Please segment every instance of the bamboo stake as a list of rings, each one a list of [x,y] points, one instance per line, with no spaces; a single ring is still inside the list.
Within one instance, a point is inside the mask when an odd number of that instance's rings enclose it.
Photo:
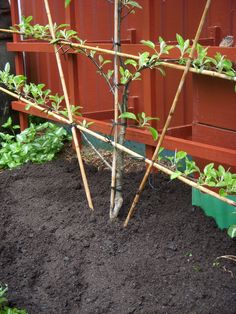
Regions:
[[[222,259],[220,258],[231,260],[235,262],[236,262],[236,256],[232,255],[224,255],[226,256],[220,256],[216,258],[218,259]]]
[[[62,40],[58,40],[58,44],[66,45],[75,48],[80,48],[85,49],[92,50],[103,53],[113,55],[115,54],[113,50],[105,49],[98,47],[75,43]],[[236,82],[236,76],[232,77],[215,71],[207,70],[200,70],[192,67],[188,70],[192,73],[204,75],[219,78],[228,80]],[[164,59],[164,61],[160,60],[162,66],[168,68],[184,71],[185,67],[185,66],[173,63],[168,62],[167,63],[168,59]],[[131,54],[125,53],[117,52],[117,56],[137,60],[139,60],[139,56]],[[21,32],[5,29],[0,29],[0,32],[14,33],[24,35],[24,33],[19,33]],[[46,39],[45,39],[47,41],[51,41]]]
[[[114,5],[114,59],[114,142],[117,143],[118,141],[118,104],[119,98],[118,100],[119,95],[118,84],[118,58],[117,54],[118,50],[118,12],[119,0],[115,0]],[[116,147],[114,147],[113,152],[112,170],[111,183],[110,209],[110,218],[112,217],[112,213],[115,205],[116,185],[117,157],[117,152]]]
[[[118,143],[116,144],[112,141],[108,139],[108,138],[82,126],[77,124],[76,127],[82,132],[84,132],[106,143],[110,143],[114,147],[136,158],[143,160],[146,164],[151,165],[157,169],[170,176],[175,172],[170,169],[151,160],[146,158],[139,154]],[[212,196],[220,200],[229,205],[236,207],[236,202],[221,196],[215,192],[214,192],[183,176],[179,176],[177,179],[188,185],[201,191],[202,192]],[[71,125],[71,123],[68,119],[52,111],[47,111],[47,115],[55,118],[60,122]],[[29,105],[42,112],[45,112],[46,109],[41,106],[34,103],[28,100],[23,97],[20,97],[21,101]],[[0,91],[1,91],[19,100],[19,94],[10,91],[0,86]]]
[[[192,60],[196,47],[198,41],[205,21],[209,7],[210,7],[211,0],[207,0],[201,19],[194,39],[184,72],[182,76],[173,101],[167,118],[160,137],[158,141],[157,145],[152,157],[152,159],[153,163],[156,159],[158,155],[158,153],[163,141],[175,111],[179,97],[182,91]],[[150,173],[152,168],[152,164],[150,164],[147,169],[139,187],[138,191],[136,194],[132,204],[130,208],[126,219],[124,225],[126,227],[133,213],[142,193],[144,189]]]
[[[73,140],[75,145],[76,152],[80,168],[82,179],[84,186],[88,203],[89,207],[93,210],[94,209],[89,187],[84,167],[80,149],[76,130],[75,126],[72,125],[71,131],[72,131]],[[64,95],[70,123],[73,123],[73,117],[70,104],[69,99],[68,93],[66,85],[63,71],[59,52],[58,51],[54,45],[54,48],[57,64],[61,82]],[[45,7],[47,15],[50,28],[50,32],[53,39],[54,41],[56,38],[54,28],[51,15],[50,8],[48,2],[48,0],[44,0]]]

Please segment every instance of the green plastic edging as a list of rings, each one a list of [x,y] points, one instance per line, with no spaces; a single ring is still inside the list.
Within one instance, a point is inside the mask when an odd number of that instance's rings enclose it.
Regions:
[[[193,188],[192,189],[192,205],[200,207],[203,209],[206,216],[209,216],[214,218],[219,228],[222,229],[228,228],[231,225],[236,224],[236,208],[233,206],[229,205],[210,195],[202,193],[202,192],[197,189]],[[236,201],[236,196],[227,196],[227,198]]]

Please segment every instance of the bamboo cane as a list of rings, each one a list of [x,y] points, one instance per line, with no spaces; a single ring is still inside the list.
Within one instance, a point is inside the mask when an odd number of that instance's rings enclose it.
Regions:
[[[58,44],[66,45],[71,47],[74,48],[80,48],[85,49],[92,50],[103,53],[113,55],[115,54],[113,50],[105,49],[98,47],[75,43],[62,40],[58,40]],[[236,82],[236,76],[231,77],[225,74],[214,71],[208,70],[200,70],[192,67],[188,70],[192,73],[199,74],[207,76],[229,80],[235,82]],[[164,59],[164,61],[160,60],[162,66],[168,68],[184,71],[185,67],[185,66],[173,63],[167,62],[168,59]],[[117,56],[137,60],[139,60],[139,56],[131,54],[125,53],[117,52]],[[24,35],[24,33],[19,33],[21,32],[5,29],[0,29],[0,32],[16,33],[19,34]],[[46,40],[49,41],[51,40]]]
[[[88,134],[106,143],[110,143],[114,147],[134,157],[142,160],[148,165],[153,165],[157,169],[170,176],[175,172],[170,169],[151,160],[146,158],[139,154],[118,143],[116,144],[110,140],[106,137],[95,132],[82,126],[77,124],[76,126],[79,130]],[[215,192],[214,192],[183,176],[179,176],[177,179],[188,185],[201,191],[202,192],[212,196],[220,200],[229,205],[236,207],[236,202],[221,196]],[[52,111],[47,111],[47,115],[55,118],[60,122],[71,125],[71,123],[68,119]],[[23,97],[20,97],[21,101],[29,105],[42,112],[45,112],[45,108],[32,102],[28,100]],[[10,91],[0,86],[0,91],[1,91],[19,100],[19,94]]]
[[[88,203],[89,207],[93,210],[94,209],[89,187],[84,167],[80,149],[76,130],[75,126],[72,126],[71,130],[78,160],[80,168],[82,178],[85,190]],[[69,99],[68,93],[66,85],[63,71],[59,52],[58,51],[54,45],[54,48],[57,64],[61,82],[64,95],[70,123],[73,123],[73,117],[70,104]],[[45,7],[47,15],[50,28],[50,32],[53,39],[54,40],[56,39],[55,34],[54,28],[51,15],[50,8],[48,2],[48,0],[44,0]]]
[[[226,256],[220,256],[216,258],[218,259],[222,259],[220,258],[231,260],[235,262],[236,262],[236,256],[232,255],[224,255]]]
[[[117,54],[118,50],[118,10],[119,0],[115,0],[114,7],[114,142],[117,143],[118,141],[118,104],[119,98],[118,100],[119,95],[118,84],[118,58]],[[115,204],[116,187],[116,183],[117,153],[116,147],[114,147],[113,154],[112,168],[111,183],[110,209],[110,219],[112,216],[112,212],[114,208]]]
[[[205,21],[209,7],[210,7],[211,0],[207,0],[201,19],[195,36],[187,62],[185,69],[182,76],[173,101],[167,118],[160,137],[158,141],[157,145],[152,157],[152,159],[153,163],[156,159],[158,155],[158,153],[163,141],[175,111],[179,97],[182,91],[192,60],[196,47],[198,41]],[[138,191],[136,194],[132,204],[130,208],[126,219],[124,225],[126,227],[132,215],[137,204],[144,189],[150,173],[152,168],[152,164],[150,164],[147,169],[139,187]]]

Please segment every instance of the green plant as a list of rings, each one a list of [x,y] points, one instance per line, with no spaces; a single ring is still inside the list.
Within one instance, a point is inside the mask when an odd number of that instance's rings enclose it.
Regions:
[[[220,267],[220,262],[217,260],[215,260],[212,264],[213,267],[216,268]]]
[[[210,187],[219,188],[219,194],[222,196],[226,196],[229,194],[235,194],[236,192],[236,174],[232,174],[229,170],[225,170],[224,166],[219,165],[217,169],[214,167],[214,163],[209,163],[211,164],[206,165],[198,180],[198,183],[202,185],[206,185]]]
[[[8,305],[8,301],[6,297],[6,294],[8,290],[8,286],[6,285],[0,285],[0,314],[26,314],[28,313],[24,310],[15,308],[16,307],[9,307]]]
[[[58,153],[63,146],[63,141],[68,139],[68,135],[65,129],[54,124],[49,122],[45,122],[45,123],[38,125],[31,124],[30,127],[25,130],[19,134],[15,135],[11,135],[6,133],[0,133],[0,137],[2,140],[0,144],[0,168],[13,168],[21,165],[27,162],[41,163],[52,160],[57,152]],[[14,130],[15,126],[12,126],[12,121],[10,117],[4,127]]]
[[[230,237],[232,238],[236,238],[236,225],[231,225],[228,230],[228,232],[227,232]]]
[[[152,135],[154,140],[156,141],[158,138],[158,132],[155,128],[150,125],[150,121],[157,120],[159,120],[159,118],[145,116],[147,115],[143,112],[140,114],[139,112],[136,116],[134,113],[130,112],[123,112],[119,117],[119,118],[130,119],[135,121],[136,123],[137,121],[137,126],[141,128],[145,128],[149,130]]]

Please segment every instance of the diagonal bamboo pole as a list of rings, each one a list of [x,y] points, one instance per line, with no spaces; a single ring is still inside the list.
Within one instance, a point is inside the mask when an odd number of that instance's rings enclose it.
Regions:
[[[93,210],[94,209],[89,187],[84,167],[78,140],[76,129],[76,127],[72,125],[71,131],[72,131],[73,140],[75,145],[76,152],[78,159],[79,164],[82,178],[85,190],[88,203],[89,207]],[[64,95],[70,123],[73,123],[73,117],[70,104],[69,99],[68,93],[66,85],[63,71],[59,52],[57,50],[55,45],[54,48],[57,64],[61,82]],[[55,34],[54,28],[51,15],[50,8],[48,2],[48,0],[44,0],[45,7],[47,15],[50,28],[50,32],[53,39],[54,40],[56,39]]]
[[[58,40],[57,43],[60,44],[69,46],[73,48],[80,48],[85,49],[92,50],[103,53],[113,55],[115,54],[113,50],[105,49],[98,47],[81,44],[70,42],[63,40]],[[201,70],[191,67],[188,72],[219,78],[224,79],[236,82],[236,76],[231,77],[225,74],[214,71],[208,70]],[[184,71],[185,67],[185,66],[173,63],[168,62],[168,59],[160,59],[161,64],[163,67]],[[117,52],[117,56],[126,58],[130,58],[135,60],[139,60],[139,56],[131,54],[125,53]],[[15,33],[23,35],[25,34],[18,31],[17,31],[5,29],[0,29],[0,32]],[[51,40],[46,40],[49,41]]]
[[[114,58],[114,142],[117,143],[118,141],[118,103],[119,99],[118,80],[118,58],[117,54],[118,50],[118,16],[119,4],[119,0],[115,0],[114,5],[114,53],[115,51]],[[117,160],[117,151],[116,147],[114,147],[113,154],[112,168],[111,185],[110,206],[110,218],[112,218],[113,210],[115,205],[116,187],[116,182]]]
[[[130,155],[134,157],[144,161],[147,165],[151,165],[157,169],[170,176],[175,172],[166,167],[150,160],[137,153],[118,143],[116,144],[112,141],[111,141],[106,137],[93,131],[82,126],[77,124],[76,126],[79,130],[96,138],[102,141],[102,142],[109,143],[113,146]],[[199,190],[204,193],[208,194],[232,206],[236,207],[236,202],[221,196],[215,192],[214,192],[183,176],[179,176],[177,179],[190,186]],[[7,89],[0,87],[0,91],[1,91],[19,100],[19,96],[22,102],[29,105],[42,112],[45,112],[46,109],[41,106],[34,103]],[[63,123],[71,125],[71,123],[68,119],[52,111],[48,111],[47,114],[52,117]]]
[[[152,162],[156,162],[155,161],[158,155],[159,150],[161,146],[173,116],[181,93],[189,70],[196,47],[198,41],[205,21],[206,19],[207,13],[210,6],[211,0],[207,0],[201,19],[194,39],[184,72],[182,76],[175,96],[173,101],[167,118],[160,137],[152,157]],[[126,219],[124,225],[126,227],[133,213],[142,193],[144,189],[150,173],[152,168],[152,164],[150,164],[147,168],[147,169],[139,187],[138,191],[136,194],[132,204],[130,208]]]

